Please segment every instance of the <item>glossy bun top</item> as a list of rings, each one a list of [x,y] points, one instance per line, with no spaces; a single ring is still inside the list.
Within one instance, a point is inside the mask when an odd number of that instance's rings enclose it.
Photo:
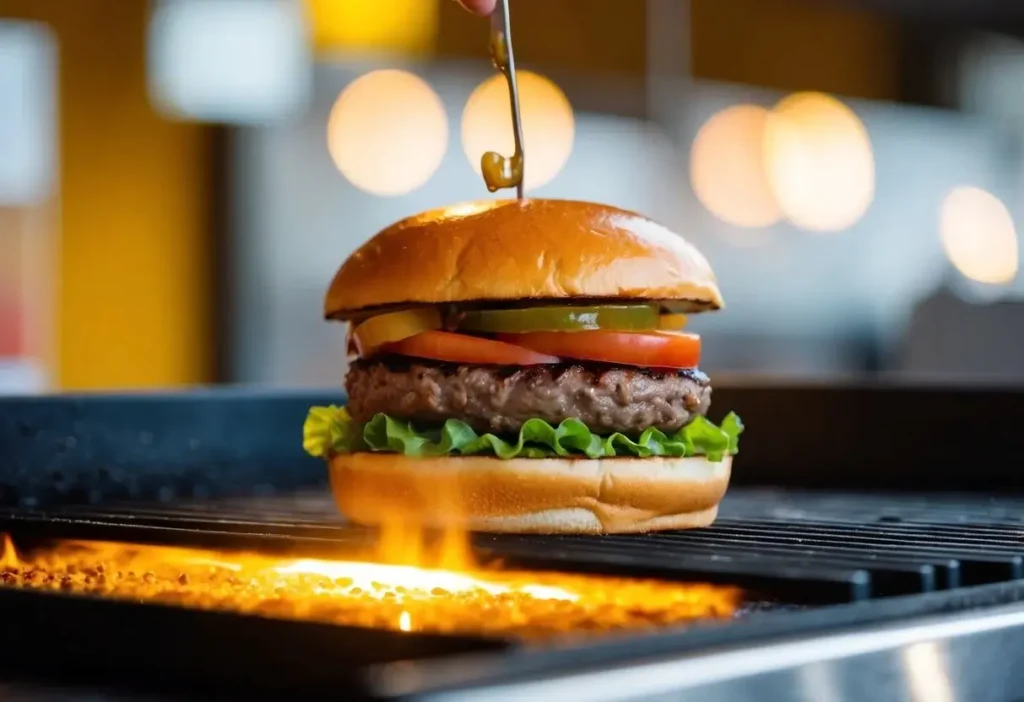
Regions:
[[[656,301],[673,310],[692,312],[717,309],[724,305],[712,269],[703,255],[682,237],[636,213],[604,205],[564,200],[529,199],[525,200],[490,200],[460,204],[411,216],[381,231],[350,256],[336,273],[325,298],[325,317],[342,319],[373,308],[407,305],[491,301],[583,299]]]

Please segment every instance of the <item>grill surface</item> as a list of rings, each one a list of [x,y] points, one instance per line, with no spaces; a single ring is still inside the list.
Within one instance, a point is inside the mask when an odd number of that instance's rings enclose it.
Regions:
[[[480,555],[522,566],[728,583],[743,586],[751,597],[741,616],[724,623],[704,624],[640,636],[554,644],[539,650],[492,639],[393,633],[1,587],[0,670],[61,684],[136,685],[201,698],[201,693],[281,692],[304,698],[406,697],[558,676],[573,670],[609,670],[639,663],[759,646],[742,660],[758,660],[787,638],[821,637],[872,627],[899,627],[923,617],[975,616],[1024,599],[1024,499],[948,494],[952,490],[1024,489],[1016,463],[1002,459],[1024,451],[1022,389],[897,386],[739,386],[716,385],[716,407],[735,409],[747,423],[740,460],[718,522],[708,530],[625,537],[534,537],[477,535],[474,543]],[[300,394],[229,390],[173,395],[25,398],[0,401],[0,527],[25,548],[54,539],[89,539],[332,555],[367,545],[373,534],[341,523],[323,489],[323,463],[304,455],[295,434],[309,405],[341,401],[337,393]],[[964,699],[993,699],[994,682],[1016,681],[1014,664],[995,671],[962,658],[956,664],[982,678]],[[973,444],[971,472],[941,438],[980,435],[994,439]],[[989,664],[1004,659],[997,653],[1024,645],[1024,637],[990,639]],[[842,680],[893,679],[905,672],[841,670]],[[796,492],[756,486],[873,490],[874,494]],[[939,490],[945,494],[881,494],[885,489]],[[1008,618],[1024,632],[1024,611],[1017,607]],[[784,688],[789,699],[802,682],[791,677]],[[899,432],[872,432],[878,426],[899,426]],[[893,698],[874,693],[850,699]]]
[[[737,583],[788,603],[827,604],[1009,581],[1024,577],[1024,499],[939,495],[867,495],[735,489],[725,498],[719,520],[710,529],[632,536],[601,537],[478,535],[474,540],[479,554],[532,567],[577,569]],[[228,547],[303,550],[311,553],[369,543],[371,532],[342,523],[328,497],[320,493],[300,497],[227,500],[170,505],[107,507],[67,507],[36,512],[10,511],[0,513],[0,528],[13,532],[19,543],[40,538],[81,538]]]
[[[475,546],[482,556],[533,568],[612,573],[738,584],[752,595],[745,609],[731,623],[699,625],[670,634],[668,639],[639,639],[675,651],[868,621],[1014,601],[1024,597],[1020,566],[1024,551],[1024,500],[941,495],[883,496],[737,489],[724,501],[720,521],[706,530],[621,537],[475,535]],[[244,616],[0,589],[0,605],[9,613],[2,631],[6,650],[17,652],[7,662],[31,669],[41,661],[61,660],[72,681],[104,672],[103,661],[116,660],[137,676],[169,686],[198,685],[221,694],[254,687],[300,690],[311,696],[344,689],[348,695],[370,694],[359,671],[391,661],[433,659],[462,653],[512,650],[509,642],[481,638],[398,634]],[[100,508],[83,506],[0,513],[0,528],[28,546],[56,538],[91,539],[334,554],[370,543],[373,533],[342,523],[326,494]],[[621,655],[613,642],[561,651],[573,657]],[[539,659],[525,656],[518,663],[526,671],[553,664],[558,658],[550,651]],[[158,633],[141,647],[135,638],[141,631]],[[52,631],[66,631],[55,649]]]

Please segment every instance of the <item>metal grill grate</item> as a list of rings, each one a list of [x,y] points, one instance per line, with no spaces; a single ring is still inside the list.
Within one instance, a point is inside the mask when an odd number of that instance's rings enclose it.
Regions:
[[[547,537],[543,539],[516,537],[494,537],[489,540],[503,553],[519,554],[543,547],[545,558],[576,562],[596,561],[700,575],[760,586],[787,594],[789,599],[810,602],[854,600],[924,592],[1024,578],[1024,501],[955,497],[822,495],[736,490],[724,502],[720,519],[710,529],[629,537]]]
[[[541,653],[509,653],[508,642],[475,638],[412,636],[299,622],[264,620],[239,614],[205,612],[12,590],[0,592],[9,613],[4,641],[15,669],[51,675],[56,658],[74,681],[93,674],[131,678],[144,686],[146,680],[176,681],[175,685],[262,689],[283,683],[314,696],[328,690],[366,690],[358,677],[367,666],[388,661],[431,660],[461,652],[493,653],[502,675],[589,660],[614,660],[641,645],[652,652],[694,651],[731,642],[764,641],[872,620],[882,621],[1019,600],[1024,594],[1020,579],[1024,540],[1024,500],[939,496],[867,496],[733,489],[723,504],[720,520],[709,530],[603,537],[476,535],[475,544],[482,555],[529,567],[668,577],[674,579],[727,582],[745,587],[751,599],[744,611],[769,610],[722,625],[697,626],[659,636],[549,649]],[[328,494],[144,505],[59,507],[47,511],[0,511],[0,527],[22,543],[53,538],[95,539],[224,547],[323,551],[368,543],[373,533],[341,522]],[[49,632],[65,631],[58,647]],[[146,631],[146,649],[136,644],[141,631]],[[964,585],[984,583],[990,587],[954,589]]]
[[[478,535],[475,542],[480,554],[526,566],[652,575],[733,583],[770,594],[781,601],[805,604],[833,603],[933,591],[1024,578],[1024,500],[955,496],[818,494],[736,489],[725,499],[719,520],[710,529],[642,535],[593,537]],[[12,512],[0,515],[0,528],[47,537],[97,538],[247,547],[308,546],[366,543],[371,532],[342,523],[325,494],[280,498],[265,498],[97,509],[85,506],[36,513]]]

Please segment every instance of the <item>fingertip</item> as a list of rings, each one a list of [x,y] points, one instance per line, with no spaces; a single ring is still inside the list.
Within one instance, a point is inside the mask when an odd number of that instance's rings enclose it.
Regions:
[[[489,15],[494,11],[496,4],[496,0],[459,0],[462,5],[468,10],[476,14],[483,16]]]

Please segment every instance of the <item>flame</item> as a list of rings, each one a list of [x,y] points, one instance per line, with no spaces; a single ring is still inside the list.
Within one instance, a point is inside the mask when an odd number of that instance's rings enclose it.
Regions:
[[[438,513],[447,515],[440,530],[430,530],[420,523],[399,514],[386,514],[379,530],[375,549],[369,561],[463,571],[475,570],[478,566],[474,557],[469,533],[465,526],[463,503],[464,498],[457,483],[449,481],[437,481],[429,486],[429,500],[437,506]]]
[[[17,568],[21,565],[17,551],[9,534],[3,533],[3,546],[0,552],[0,570],[4,570]]]
[[[401,566],[360,562],[328,561],[305,559],[277,568],[277,572],[284,574],[320,575],[336,580],[341,579],[352,582],[354,586],[370,592],[373,597],[383,597],[387,590],[379,585],[383,583],[399,583],[407,590],[411,590],[449,595],[470,593],[479,590],[491,595],[520,592],[539,599],[553,599],[576,600],[577,595],[558,588],[528,585],[491,582],[465,573],[411,566]]]
[[[46,551],[19,556],[8,536],[0,560],[0,586],[46,589],[191,607],[411,632],[465,632],[510,636],[528,640],[545,639],[574,632],[603,632],[669,625],[696,619],[731,617],[742,600],[742,592],[730,587],[539,571],[533,572],[485,568],[474,565],[451,568],[357,559],[282,558],[264,554],[117,543],[61,542]],[[381,538],[381,552],[393,558],[423,557],[431,552],[424,537],[400,536],[397,528],[388,539]],[[471,563],[464,536],[454,532],[443,536],[436,561]]]

